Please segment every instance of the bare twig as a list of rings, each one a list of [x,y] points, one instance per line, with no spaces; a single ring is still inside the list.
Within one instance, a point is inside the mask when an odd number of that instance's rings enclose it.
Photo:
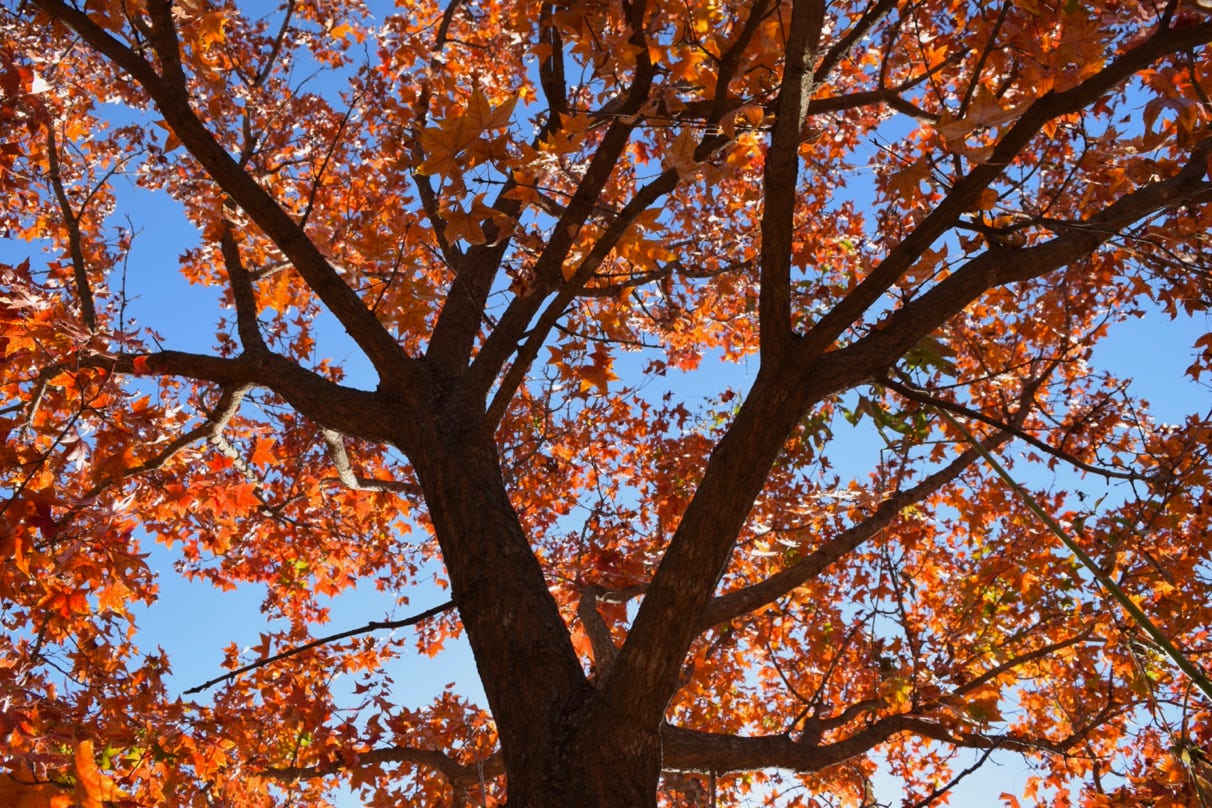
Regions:
[[[185,695],[201,692],[223,682],[229,681],[245,673],[306,652],[323,645],[351,637],[382,630],[391,630],[411,626],[452,609],[454,605],[453,601],[448,601],[418,614],[405,619],[390,621],[369,621],[363,626],[319,638],[303,645],[297,646],[249,664],[184,691]]]

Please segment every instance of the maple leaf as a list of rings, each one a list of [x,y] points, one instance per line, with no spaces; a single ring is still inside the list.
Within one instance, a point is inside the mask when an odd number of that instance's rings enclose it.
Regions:
[[[221,11],[208,11],[202,13],[198,19],[198,41],[203,50],[224,42],[226,38],[226,28],[228,24],[227,14]]]
[[[157,125],[166,132],[166,137],[162,149],[165,154],[170,153],[182,146],[181,142],[176,133],[168,123],[164,121],[157,121]]]
[[[277,447],[276,442],[271,439],[265,438],[257,438],[254,442],[254,447],[250,460],[252,464],[263,467],[269,467],[275,464],[277,456]]]
[[[694,157],[699,140],[691,129],[683,129],[670,146],[663,158],[663,165],[676,171],[680,179],[686,179],[695,175],[699,169],[700,164]]]
[[[606,394],[609,389],[609,382],[619,378],[612,370],[613,358],[605,344],[598,343],[588,357],[591,361],[576,368],[576,375],[581,379],[580,390],[583,394],[595,388],[598,393]]]
[[[484,142],[483,133],[507,126],[517,101],[516,97],[511,98],[496,107],[492,107],[480,88],[475,88],[462,115],[449,117],[437,126],[428,127],[421,133],[421,145],[426,158],[416,170],[423,175],[433,174],[448,176],[459,171],[459,156],[470,150],[473,157],[483,157],[485,153],[492,156],[495,152],[491,146],[481,149],[472,149],[476,144]],[[479,160],[472,160],[473,165]]]
[[[949,143],[961,141],[965,136],[976,129],[995,127],[1017,118],[1030,101],[1007,107],[986,88],[982,85],[977,91],[961,118],[955,119],[948,115],[941,117],[935,128]]]
[[[913,202],[921,196],[921,182],[930,180],[932,175],[932,166],[928,155],[922,155],[905,167],[890,174],[886,183],[889,192],[907,202]]]
[[[455,205],[443,211],[447,238],[451,240],[464,240],[473,245],[485,243],[487,239],[482,228],[484,213],[487,209],[482,202],[484,194],[480,194],[474,199],[470,209],[465,211],[461,205]]]

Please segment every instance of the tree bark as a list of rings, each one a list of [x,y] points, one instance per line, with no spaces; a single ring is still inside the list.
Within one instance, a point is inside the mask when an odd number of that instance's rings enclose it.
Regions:
[[[443,397],[429,411],[436,414],[411,431],[405,449],[415,464],[451,584],[452,598],[459,611],[498,730],[513,805],[553,805],[562,751],[574,728],[570,721],[592,691],[540,566],[507,495],[491,433],[479,426],[483,413]]]

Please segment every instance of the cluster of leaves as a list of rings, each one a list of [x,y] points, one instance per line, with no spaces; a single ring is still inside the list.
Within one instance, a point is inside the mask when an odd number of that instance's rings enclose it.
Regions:
[[[1066,804],[1075,781],[1087,806],[1193,804],[1212,714],[1161,656],[1098,592],[937,412],[965,419],[989,449],[1020,446],[1016,469],[1053,475],[1034,495],[1077,532],[1085,550],[1201,665],[1212,651],[1212,524],[1208,415],[1159,425],[1139,395],[1096,365],[1095,344],[1120,322],[1153,309],[1186,318],[1211,305],[1212,24],[1198,7],[1119,0],[1068,2],[606,0],[568,3],[289,0],[273,12],[231,0],[16,0],[0,4],[0,229],[29,248],[0,259],[0,730],[12,799],[53,806],[74,779],[79,804],[326,805],[342,780],[371,804],[637,804],[635,794],[672,804],[870,805],[877,759],[904,780],[907,804],[930,805],[967,773],[965,752],[1024,755],[1039,773],[1006,801]],[[172,549],[180,575],[224,589],[260,583],[270,627],[253,649],[228,648],[222,687],[204,698],[169,692],[170,657],[141,644],[137,610],[155,607],[159,581],[147,562],[149,541]],[[212,352],[177,351],[133,316],[157,288],[127,289],[126,269],[167,203],[196,227],[199,241],[178,250],[181,276],[219,295]],[[366,581],[402,605],[440,560],[457,608],[427,616],[414,634],[354,633],[316,643],[333,598]],[[489,703],[478,706],[449,690],[419,709],[393,683],[389,662],[416,649],[431,654],[466,630]],[[1188,376],[1212,372],[1212,339],[1201,338]],[[342,329],[360,355],[347,365],[326,347]],[[855,434],[880,441],[863,466]],[[1094,503],[1099,478],[1119,486]]]

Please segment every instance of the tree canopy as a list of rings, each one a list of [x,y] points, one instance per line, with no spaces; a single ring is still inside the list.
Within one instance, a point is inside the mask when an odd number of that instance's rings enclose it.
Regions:
[[[1202,4],[1140,0],[655,0],[240,3],[234,0],[5,0],[0,5],[0,224],[7,239],[0,266],[0,723],[3,797],[18,805],[324,806],[343,783],[373,806],[875,805],[871,778],[880,767],[904,779],[905,805],[942,804],[955,782],[992,756],[1021,756],[1035,771],[1004,804],[1191,806],[1209,798],[1210,705],[1195,687],[1212,646],[1210,414],[1162,423],[1136,388],[1099,366],[1098,341],[1144,312],[1202,318],[1211,302],[1212,19]],[[173,549],[180,573],[223,590],[263,583],[270,629],[252,649],[232,645],[201,693],[167,685],[174,660],[142,639],[136,617],[156,608],[159,579],[147,560],[153,541]],[[467,636],[487,703],[450,690],[423,709],[408,705],[389,663],[402,654],[438,654],[452,636]],[[171,343],[134,317],[141,298],[172,309],[156,280],[174,272],[216,294],[208,351]],[[198,232],[174,265],[128,275],[167,210],[182,211]],[[400,600],[391,617],[362,628],[327,625],[331,599],[359,584]],[[1187,660],[1195,682],[1097,584],[1116,583]],[[1212,335],[1155,350],[1190,354],[1190,378],[1212,372]],[[449,587],[450,605],[407,604],[436,564]],[[1083,569],[1026,502],[1048,514],[1097,568]],[[992,469],[997,457],[1025,487],[1024,498]],[[857,429],[881,443],[856,461]]]

